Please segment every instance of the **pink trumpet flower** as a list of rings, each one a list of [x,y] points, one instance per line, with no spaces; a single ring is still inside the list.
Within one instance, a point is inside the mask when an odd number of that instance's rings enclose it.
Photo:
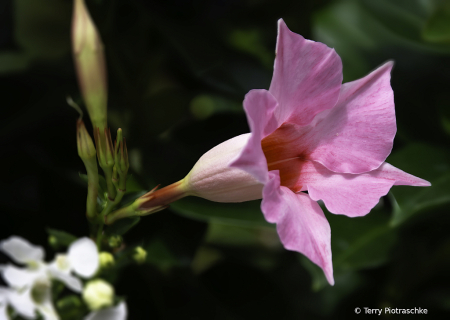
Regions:
[[[354,217],[366,215],[390,189],[394,185],[431,186],[428,182],[397,169],[384,161],[391,151],[396,130],[396,126],[393,93],[390,83],[390,72],[394,63],[388,62],[360,80],[342,84],[342,65],[340,57],[334,50],[321,43],[308,40],[290,31],[283,20],[279,20],[279,28],[273,77],[269,90],[252,90],[245,97],[244,106],[251,132],[231,139],[217,146],[202,156],[189,175],[186,182],[191,193],[215,201],[234,202],[262,198],[261,208],[267,221],[277,224],[277,230],[285,249],[301,252],[323,269],[329,284],[334,285],[332,262],[330,226],[316,200],[322,200],[330,212]]]
[[[261,208],[266,220],[277,225],[277,230],[284,248],[302,253],[322,268],[329,283],[334,284],[332,262],[330,225],[316,201],[322,200],[330,212],[354,217],[366,215],[394,185],[431,186],[428,182],[404,172],[384,162],[391,151],[396,130],[396,126],[393,93],[390,83],[390,72],[394,63],[386,63],[362,79],[342,84],[342,66],[341,59],[334,50],[321,43],[307,40],[289,30],[283,20],[279,20],[279,28],[273,77],[269,90],[250,90],[243,102],[251,132],[235,137],[220,144],[203,155],[184,179],[160,190],[153,190],[135,201],[131,206],[119,210],[104,219],[107,224],[128,216],[149,214],[166,208],[169,203],[188,195],[192,195],[219,202],[240,202],[262,198]]]

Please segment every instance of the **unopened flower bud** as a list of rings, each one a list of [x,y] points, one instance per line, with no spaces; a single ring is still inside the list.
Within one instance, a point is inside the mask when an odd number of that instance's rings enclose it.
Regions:
[[[98,179],[98,171],[96,157],[96,150],[93,143],[92,139],[86,129],[84,123],[81,119],[78,119],[77,124],[77,145],[78,153],[84,164],[86,168],[88,180],[88,194],[86,204],[87,205],[86,214],[89,220],[92,221],[96,218],[97,212]]]
[[[105,281],[100,279],[96,279],[88,282],[85,287],[82,294],[83,299],[88,306],[90,310],[97,310],[108,307],[112,305],[114,301],[114,289],[109,283]]]
[[[114,155],[114,151],[112,143],[111,135],[110,130],[105,128],[102,132],[99,128],[94,128],[94,136],[97,149],[97,155],[100,167],[101,167],[105,175],[106,182],[107,184],[108,196],[112,201],[116,196],[116,190],[113,184],[112,177],[113,179]]]
[[[102,269],[106,269],[111,267],[115,264],[115,260],[113,255],[111,253],[107,252],[100,252],[99,256],[100,266]]]
[[[156,187],[133,202],[133,203],[110,214],[105,217],[105,224],[110,225],[120,219],[136,216],[143,216],[158,212],[167,208],[169,204],[188,195],[187,191],[185,188],[185,182],[182,180],[157,191],[157,187]]]
[[[97,153],[99,164],[102,169],[109,168],[113,169],[114,163],[114,159],[113,148],[110,130],[105,128],[102,133],[99,128],[95,128],[94,132],[94,136],[97,149]]]
[[[109,237],[108,241],[108,245],[112,248],[117,248],[121,246],[123,241],[122,237],[120,235],[117,235]]]
[[[77,144],[78,154],[83,161],[90,161],[94,160],[95,162],[96,150],[94,144],[86,128],[82,119],[78,119],[77,124]]]
[[[139,264],[143,264],[146,260],[147,255],[147,251],[140,246],[139,246],[134,249],[133,259]]]
[[[50,246],[54,249],[58,249],[60,246],[58,239],[55,236],[51,235],[48,238],[48,242]]]
[[[127,149],[126,142],[122,135],[122,128],[118,128],[117,135],[115,145],[115,174],[119,180],[118,184],[120,189],[125,190],[126,186],[126,179],[129,166],[128,154]]]
[[[103,49],[103,45],[97,29],[86,7],[84,0],[74,0],[74,4],[72,22],[72,40],[73,52],[78,79],[79,85],[90,117],[94,127],[99,127],[102,131],[106,128],[107,118],[107,82],[105,60]]]

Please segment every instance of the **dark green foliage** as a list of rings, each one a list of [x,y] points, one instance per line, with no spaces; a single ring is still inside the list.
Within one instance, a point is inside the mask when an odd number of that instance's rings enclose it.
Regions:
[[[224,140],[249,131],[241,103],[249,88],[268,88],[271,78],[276,37],[276,20],[283,18],[292,31],[335,48],[343,60],[345,81],[351,81],[363,76],[387,60],[395,60],[392,76],[398,129],[393,151],[386,161],[405,171],[431,181],[431,188],[395,187],[368,216],[354,219],[325,213],[331,224],[335,287],[328,286],[319,268],[299,254],[283,250],[273,226],[264,221],[258,201],[239,204],[220,204],[190,197],[172,204],[170,208],[146,217],[124,220],[106,229],[108,235],[123,235],[125,245],[115,253],[116,267],[104,273],[104,278],[115,282],[118,295],[126,298],[131,319],[352,319],[355,307],[427,308],[432,319],[446,319],[450,310],[450,238],[449,234],[450,172],[450,55],[448,3],[440,0],[242,1],[205,1],[85,0],[102,35],[107,58],[109,91],[108,117],[112,132],[121,127],[127,139],[131,171],[123,204],[129,203],[158,184],[164,186],[182,179],[203,153]],[[59,241],[55,251],[62,251],[76,237],[86,236],[89,231],[85,217],[86,189],[77,174],[86,172],[76,150],[75,123],[78,115],[64,103],[67,94],[82,105],[70,51],[70,22],[71,0],[15,0],[1,12],[0,32],[0,95],[2,99],[2,116],[0,120],[0,159],[3,170],[0,179],[1,240],[15,233],[40,246],[47,243],[45,229]],[[65,292],[57,307],[65,319],[77,319],[67,304],[78,302]],[[138,265],[130,258],[137,244],[148,252],[146,263]],[[99,206],[104,205],[106,185],[100,181]]]

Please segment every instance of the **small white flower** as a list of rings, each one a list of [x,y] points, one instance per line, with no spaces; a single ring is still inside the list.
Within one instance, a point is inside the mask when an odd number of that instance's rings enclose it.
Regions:
[[[10,305],[23,317],[29,319],[35,319],[35,307],[33,303],[30,298],[30,292],[26,290],[27,291],[22,292],[18,292],[10,288],[0,287],[0,320],[9,320],[7,313],[7,306]]]
[[[127,318],[127,307],[126,303],[122,301],[116,307],[112,307],[105,309],[94,311],[84,318],[84,320],[126,320]]]
[[[0,270],[5,281],[11,288],[2,289],[0,300],[0,316],[6,308],[6,302],[10,305],[21,315],[29,319],[35,319],[37,310],[47,320],[55,320],[60,319],[53,306],[51,296],[51,278],[58,279],[74,291],[82,292],[82,282],[76,277],[71,275],[72,271],[85,278],[94,275],[99,265],[98,253],[94,242],[87,238],[81,238],[70,245],[67,255],[57,255],[54,261],[48,265],[44,261],[44,251],[41,247],[32,245],[26,240],[15,235],[5,240],[0,242],[0,250],[9,256],[18,264],[25,264],[28,268],[19,268],[13,265],[0,266]]]
[[[85,237],[73,242],[69,247],[67,254],[58,254],[53,262],[49,266],[49,270],[53,278],[55,278],[61,281],[74,291],[78,292],[82,292],[82,285],[79,279],[71,275],[72,271],[84,278],[89,278],[93,276],[99,267],[99,255],[95,243],[90,239]]]
[[[12,288],[4,291],[4,295],[8,303],[22,316],[29,319],[34,319],[36,315],[35,311],[38,310],[46,320],[57,320],[59,318],[52,304],[51,297],[51,281],[48,276],[47,267],[44,261],[44,251],[41,247],[32,245],[26,240],[19,237],[13,236],[1,242],[0,243],[0,250],[11,257],[13,261],[19,264],[26,264],[28,268],[22,269],[10,264],[5,266],[1,266],[0,270],[6,283]]]
[[[6,320],[8,319],[7,314],[7,307],[8,303],[7,298],[6,288],[0,287],[0,320]]]
[[[7,311],[8,303],[9,288],[1,287],[0,285],[0,320],[7,320],[9,319]]]

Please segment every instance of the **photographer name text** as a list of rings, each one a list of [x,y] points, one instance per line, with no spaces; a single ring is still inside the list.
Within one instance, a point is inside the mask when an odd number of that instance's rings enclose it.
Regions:
[[[361,308],[357,307],[356,309],[355,307],[355,313],[358,314],[362,313],[363,314],[370,314],[379,315],[383,314],[384,310],[384,314],[428,314],[428,310],[423,308],[416,308],[418,307],[412,308],[393,308],[389,307],[381,308],[373,308],[365,307]]]

